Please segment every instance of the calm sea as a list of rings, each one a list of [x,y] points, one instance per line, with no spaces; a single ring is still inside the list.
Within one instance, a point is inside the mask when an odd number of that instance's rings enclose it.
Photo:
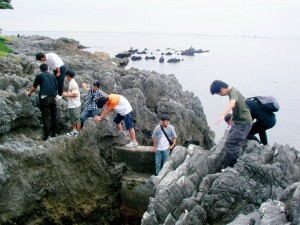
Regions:
[[[35,34],[48,36],[53,38],[66,37],[76,39],[84,45],[90,47],[89,51],[95,51],[108,52],[112,58],[116,54],[132,47],[141,50],[148,49],[148,56],[155,55],[157,60],[145,60],[129,63],[128,68],[132,67],[154,71],[167,74],[174,74],[182,85],[183,89],[191,91],[200,98],[210,127],[216,134],[216,142],[221,138],[227,126],[224,122],[216,126],[215,121],[228,102],[228,97],[212,96],[209,91],[210,83],[216,79],[222,80],[239,89],[245,97],[260,95],[271,95],[277,98],[281,107],[280,111],[276,113],[277,123],[275,127],[268,131],[269,144],[276,142],[280,144],[288,144],[299,149],[300,143],[300,99],[297,91],[300,86],[300,39],[286,38],[273,38],[251,37],[172,34],[123,33],[79,32],[3,32],[4,35],[31,35]],[[177,64],[165,63],[161,65],[158,61],[161,52],[167,52],[167,48],[178,50],[183,50],[192,46],[197,49],[209,50],[209,53],[199,54],[193,57],[173,56],[184,60]]]

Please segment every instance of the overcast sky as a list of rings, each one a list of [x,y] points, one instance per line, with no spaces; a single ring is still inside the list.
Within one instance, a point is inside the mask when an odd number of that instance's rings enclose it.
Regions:
[[[287,37],[300,37],[300,0],[84,0],[12,0],[13,10],[0,10],[0,28],[9,31],[93,31],[116,32],[139,32],[162,33],[182,33],[205,34],[246,35]]]

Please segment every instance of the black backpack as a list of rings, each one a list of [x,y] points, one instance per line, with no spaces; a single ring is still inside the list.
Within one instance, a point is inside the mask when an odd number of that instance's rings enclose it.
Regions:
[[[278,102],[274,97],[270,96],[254,96],[256,97],[246,98],[255,101],[261,105],[262,109],[263,110],[269,112],[275,112],[279,111],[280,107]]]

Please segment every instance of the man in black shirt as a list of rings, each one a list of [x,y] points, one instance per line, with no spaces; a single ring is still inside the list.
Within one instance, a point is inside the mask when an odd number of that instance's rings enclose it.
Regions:
[[[49,135],[55,136],[57,133],[57,115],[56,100],[55,98],[57,94],[57,82],[56,77],[48,72],[48,65],[46,64],[41,64],[40,67],[42,73],[38,74],[35,79],[32,88],[28,91],[25,92],[25,95],[30,96],[35,91],[38,86],[40,86],[40,91],[39,95],[40,103],[40,108],[42,116],[42,120],[44,132],[44,138],[42,139],[46,140],[51,136]],[[51,117],[52,127],[52,134],[51,132],[50,119]]]

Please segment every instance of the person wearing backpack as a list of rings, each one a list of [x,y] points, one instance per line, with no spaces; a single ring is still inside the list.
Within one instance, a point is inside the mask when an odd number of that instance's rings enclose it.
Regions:
[[[162,115],[161,120],[161,124],[156,126],[154,130],[152,135],[153,145],[153,151],[155,154],[155,162],[156,176],[158,175],[160,171],[167,159],[170,154],[170,152],[174,147],[176,144],[176,140],[177,136],[174,128],[170,123],[170,117],[167,115]]]
[[[268,145],[268,141],[266,131],[267,130],[275,126],[276,122],[276,117],[274,113],[274,112],[265,109],[263,104],[262,104],[255,98],[247,98],[245,101],[249,108],[253,119],[255,121],[247,137],[247,139],[252,140],[254,140],[264,145]],[[255,135],[255,134],[259,134],[260,142],[259,140]]]

